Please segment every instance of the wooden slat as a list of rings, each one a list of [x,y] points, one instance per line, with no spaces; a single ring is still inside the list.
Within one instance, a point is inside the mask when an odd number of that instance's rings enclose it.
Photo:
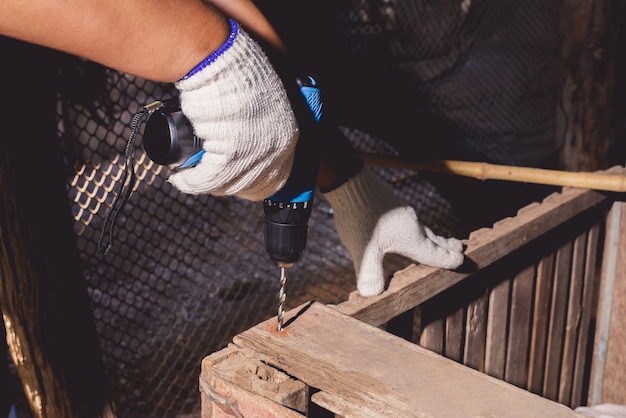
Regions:
[[[569,406],[571,399],[571,391],[574,373],[574,365],[577,348],[579,327],[582,314],[582,307],[581,305],[585,263],[585,258],[587,254],[587,237],[585,232],[576,238],[573,245],[572,268],[570,278],[569,291],[563,348],[563,357],[561,363],[561,373],[559,385],[558,401]]]
[[[603,390],[607,357],[607,348],[609,341],[612,312],[612,303],[615,286],[619,274],[623,274],[623,266],[626,256],[624,248],[623,219],[626,215],[626,205],[622,202],[614,202],[606,218],[605,235],[603,245],[602,265],[599,280],[597,309],[595,320],[595,330],[592,359],[592,364],[589,382],[588,403],[593,405],[605,402],[603,395]]]
[[[467,366],[480,371],[484,371],[484,358],[486,335],[487,312],[488,296],[489,295],[485,294],[469,304],[466,317],[466,327],[465,346],[463,362]]]
[[[569,282],[569,277],[571,269],[571,258],[572,244],[569,242],[559,248],[556,259],[554,281],[551,306],[549,332],[548,334],[543,395],[547,398],[553,400],[557,400],[559,383],[563,339]]]
[[[424,325],[421,331],[419,341],[419,345],[436,353],[443,353],[444,347],[444,331],[445,323],[443,317],[438,319],[431,320],[426,324]]]
[[[465,309],[464,308],[460,308],[445,318],[445,356],[458,362],[462,361],[463,346]]]
[[[506,355],[506,362],[504,380],[519,387],[526,387],[528,372],[528,351],[530,335],[530,326],[532,306],[532,301],[535,273],[535,265],[530,265],[517,274],[512,283],[511,302],[511,310],[509,324],[508,347]]]
[[[588,234],[586,261],[582,294],[582,312],[580,330],[578,337],[575,365],[572,388],[572,395],[570,406],[574,408],[582,405],[583,401],[584,379],[585,379],[587,359],[587,350],[590,337],[589,332],[591,319],[592,315],[594,294],[596,289],[596,264],[598,249],[598,243],[600,231],[600,225],[596,224],[590,230]]]
[[[313,387],[329,394],[332,398],[345,400],[344,405],[361,405],[372,413],[371,417],[423,417],[446,417],[450,418],[471,416],[518,417],[573,417],[578,415],[568,408],[471,369],[393,335],[342,314],[316,302],[298,311],[295,319],[291,321],[292,310],[287,314],[288,324],[284,332],[276,332],[276,319],[272,318],[236,336],[233,342],[241,349]]]
[[[533,310],[533,320],[529,353],[529,374],[528,378],[527,389],[534,393],[543,394],[543,384],[544,378],[547,340],[547,336],[549,325],[552,286],[554,275],[554,266],[555,254],[550,254],[542,258],[538,266],[535,290],[535,300]]]
[[[485,357],[485,373],[500,379],[504,379],[507,339],[507,330],[509,311],[510,278],[500,282],[491,291],[489,298],[487,329],[486,333],[487,337]]]
[[[433,298],[420,305],[421,319],[421,328],[419,338],[419,344],[423,347],[439,354],[443,354],[445,347],[445,318],[447,311],[448,298],[445,293]]]
[[[515,218],[508,218],[498,223],[491,229],[482,229],[471,234],[465,254],[474,265],[474,269],[461,268],[455,271],[434,268],[422,265],[411,266],[395,274],[388,289],[380,295],[364,298],[353,292],[348,300],[336,306],[341,312],[373,325],[381,325],[403,312],[420,304],[468,277],[477,269],[482,269],[528,243],[556,226],[561,224],[589,208],[606,201],[606,197],[600,193],[589,190],[567,188],[561,193],[551,195],[540,204],[533,204],[522,209]]]

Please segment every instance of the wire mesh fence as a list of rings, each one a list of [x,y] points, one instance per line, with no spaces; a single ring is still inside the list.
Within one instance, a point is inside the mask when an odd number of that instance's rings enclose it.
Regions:
[[[78,60],[72,74],[88,72],[102,85],[92,101],[75,100],[67,91],[61,93],[58,110],[59,131],[66,148],[68,166],[73,171],[67,183],[76,233],[109,382],[120,417],[173,417],[199,411],[197,380],[202,358],[228,344],[234,335],[276,314],[279,271],[264,252],[263,219],[261,204],[230,197],[193,196],[180,193],[166,181],[171,169],[154,164],[143,152],[140,139],[133,155],[138,179],[133,195],[116,220],[111,252],[102,258],[96,249],[106,213],[111,206],[124,171],[123,156],[133,115],[147,103],[177,95],[173,85],[140,79]],[[496,163],[536,165],[553,152],[555,93],[558,83],[558,43],[556,2],[464,0],[357,0],[348,2],[340,15],[331,17],[344,37],[347,56],[383,62],[406,77],[419,94],[412,103],[401,103],[401,107],[438,116],[464,133],[457,142],[470,151]],[[356,288],[352,260],[336,234],[330,207],[318,193],[309,225],[308,246],[300,262],[287,272],[287,309],[310,300],[337,304]],[[430,182],[410,171],[376,168],[375,172],[394,185],[397,195],[415,208],[421,221],[442,234],[458,234],[458,213]],[[404,152],[413,150],[416,141],[436,143],[438,131],[427,131],[429,138],[421,139],[420,117],[395,123],[398,118],[381,102],[377,111],[382,128],[398,134],[382,138],[361,126],[343,126],[344,132],[359,151]],[[410,263],[406,260],[392,258],[389,265],[390,272]],[[76,84],[72,76],[65,84]]]

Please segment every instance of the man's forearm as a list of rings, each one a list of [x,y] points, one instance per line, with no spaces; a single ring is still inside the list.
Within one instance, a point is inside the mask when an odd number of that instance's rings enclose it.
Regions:
[[[226,39],[229,32],[228,24],[223,15],[200,0],[171,1],[167,0],[26,0],[5,0],[0,3],[0,34],[80,56],[117,70],[155,81],[175,81],[184,75],[213,51],[219,48]]]

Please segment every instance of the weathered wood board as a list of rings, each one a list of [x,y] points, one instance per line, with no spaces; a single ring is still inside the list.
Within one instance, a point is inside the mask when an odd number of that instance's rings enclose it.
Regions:
[[[594,344],[594,354],[589,394],[590,404],[609,403],[626,404],[626,351],[623,347],[626,343],[626,333],[624,325],[626,314],[626,239],[624,232],[626,225],[626,205],[622,202],[616,202],[613,207],[607,219],[607,226],[605,242],[605,256],[603,262],[602,277],[598,303],[596,338]]]
[[[318,396],[326,406],[337,405],[341,416],[359,416],[365,409],[374,416],[387,417],[524,417],[575,417],[579,415],[566,407],[464,366],[377,328],[342,314],[331,308],[317,303],[312,303],[299,310],[292,310],[284,332],[276,332],[276,319],[271,319],[234,337],[234,344],[243,351],[249,351],[263,361],[328,394]],[[356,409],[351,413],[351,405]]]

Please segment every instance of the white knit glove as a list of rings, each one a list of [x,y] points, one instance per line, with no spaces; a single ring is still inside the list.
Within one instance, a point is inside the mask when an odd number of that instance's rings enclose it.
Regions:
[[[205,154],[195,167],[183,170],[170,176],[169,181],[182,192],[193,194],[236,195],[245,199],[257,201],[272,195],[282,187],[290,174],[295,147],[299,133],[298,126],[282,82],[259,45],[233,21],[231,21],[231,35],[223,46],[175,84],[180,92],[181,109],[192,125],[196,135],[204,140]]]
[[[586,416],[598,418],[626,418],[626,405],[615,404],[607,403],[590,406],[583,406],[575,408],[575,412]]]
[[[454,238],[446,238],[436,235],[428,228],[420,224],[414,209],[396,197],[391,187],[377,178],[368,168],[364,167],[358,174],[336,189],[324,195],[333,209],[336,229],[341,240],[352,256],[357,278],[357,289],[362,296],[370,296],[379,294],[384,290],[385,280],[383,269],[383,258],[386,253],[396,253],[430,266],[451,269],[460,266],[464,260],[462,243]]]

